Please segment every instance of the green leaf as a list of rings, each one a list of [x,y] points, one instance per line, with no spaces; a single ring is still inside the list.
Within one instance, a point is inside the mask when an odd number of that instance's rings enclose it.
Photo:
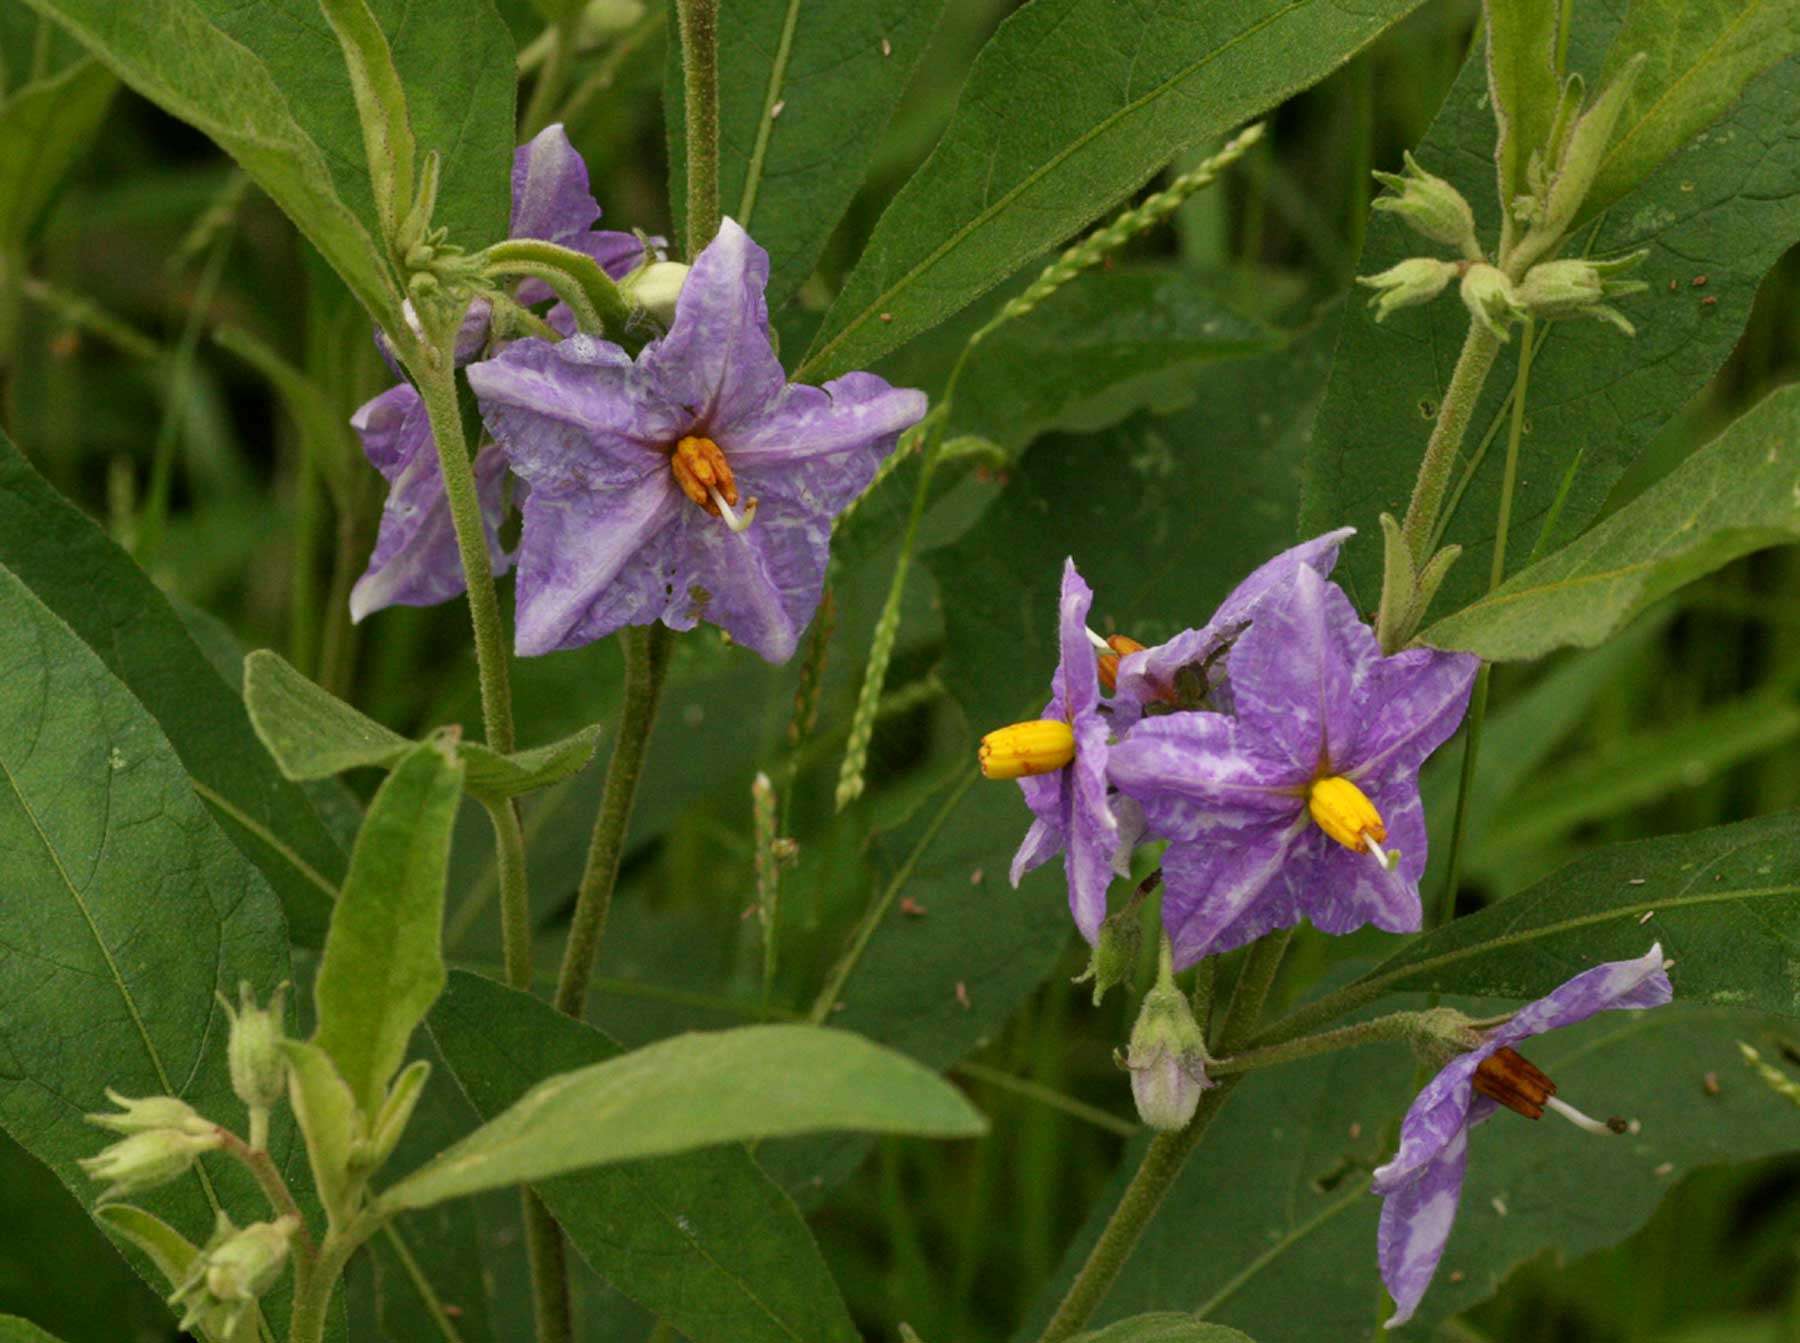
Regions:
[[[350,869],[328,933],[315,989],[318,1026],[314,1040],[337,1065],[365,1117],[376,1116],[414,1031],[442,989],[446,973],[441,948],[445,884],[452,829],[461,795],[464,768],[446,745],[427,742],[401,758],[372,801],[352,855]]]
[[[719,12],[720,205],[723,213],[737,220],[770,254],[769,306],[778,307],[808,278],[830,234],[858,189],[878,140],[929,45],[946,0],[866,0],[852,5],[823,0],[734,0]],[[670,200],[676,204],[676,235],[682,234],[686,159],[685,114],[679,43],[672,41],[664,101],[669,121]]]
[[[663,1318],[692,1343],[790,1343],[794,1340],[846,1341],[859,1337],[819,1251],[794,1205],[740,1146],[723,1147],[615,1165],[539,1182],[535,1187],[583,1257],[618,1290]],[[430,1029],[466,1092],[484,1118],[499,1114],[526,1094],[534,1080],[616,1057],[621,1051],[606,1035],[562,1016],[536,999],[474,975],[456,971],[430,1018]]]
[[[271,194],[384,326],[399,322],[398,299],[387,270],[359,119],[344,56],[313,0],[137,0],[123,7],[110,0],[29,0],[35,10],[60,21],[134,89],[215,139]],[[513,133],[514,61],[510,36],[488,0],[376,0],[372,7],[390,43],[407,95],[411,125],[420,151],[437,150],[444,158],[436,222],[449,228],[451,241],[473,250],[505,235]]]
[[[0,252],[9,252],[23,246],[44,209],[102,121],[118,83],[99,62],[83,60],[49,78],[26,85],[0,104]]]
[[[1678,998],[1800,1015],[1800,872],[1800,813],[1789,813],[1684,834],[1601,847],[1502,903],[1422,936],[1343,991],[1344,1002],[1368,1002],[1380,995],[1414,990],[1523,998],[1541,996],[1583,967],[1602,961],[1639,956],[1657,939],[1677,962],[1671,974]]]
[[[424,1207],[447,1199],[598,1165],[689,1151],[709,1146],[839,1128],[949,1138],[979,1136],[986,1124],[960,1093],[919,1064],[848,1033],[794,1025],[766,1025],[674,1037],[615,1059],[545,1079],[475,1133],[387,1191],[381,1203],[395,1209]]]
[[[1101,1321],[1172,1307],[1243,1330],[1262,1343],[1389,1339],[1404,1343],[1430,1339],[1434,1324],[1491,1296],[1519,1263],[1548,1250],[1568,1259],[1622,1241],[1646,1221],[1670,1187],[1695,1168],[1791,1150],[1800,1139],[1791,1104],[1741,1074],[1736,1040],[1761,1041],[1784,1024],[1741,1010],[1673,1007],[1633,1015],[1611,1014],[1530,1042],[1530,1059],[1557,1081],[1560,1095],[1591,1112],[1635,1117],[1642,1131],[1618,1140],[1596,1138],[1551,1118],[1533,1125],[1504,1112],[1471,1134],[1467,1182],[1441,1267],[1412,1325],[1387,1334],[1376,1266],[1378,1199],[1367,1192],[1368,1171],[1390,1154],[1391,1124],[1411,1101],[1418,1084],[1415,1062],[1401,1047],[1368,1048],[1252,1075],[1238,1089],[1185,1167],[1100,1309]],[[1033,1315],[1041,1322],[1087,1253],[1142,1151],[1142,1139],[1129,1150],[1119,1176],[1071,1247],[1063,1268]],[[1702,1090],[1709,1070],[1725,1083],[1717,1096]],[[1459,1004],[1471,1010],[1497,1010],[1504,1004]]]
[[[393,768],[415,745],[319,687],[271,650],[256,650],[245,659],[245,699],[257,733],[286,778],[305,781],[323,779],[359,767]],[[504,756],[479,743],[459,743],[457,750],[466,768],[465,787],[482,800],[500,800],[545,788],[582,771],[593,758],[602,729],[597,723],[547,745]]]
[[[1379,0],[1353,10],[1324,0],[1247,0],[1233,5],[1167,6],[1147,12],[1131,0],[1040,0],[1011,14],[977,58],[957,110],[940,144],[886,211],[796,376],[814,381],[864,366],[945,318],[1118,203],[1184,148],[1209,143],[1327,74],[1417,5],[1417,0]]]
[[[0,1001],[6,1005],[0,1036],[0,1124],[88,1206],[99,1190],[75,1165],[107,1142],[82,1116],[103,1109],[107,1086],[131,1096],[176,1095],[220,1123],[241,1120],[223,1046],[225,1025],[214,995],[248,981],[265,993],[291,976],[279,903],[258,872],[212,823],[158,725],[100,661],[10,570],[0,566],[0,851],[6,854],[6,897],[0,903]],[[142,1204],[190,1236],[204,1236],[213,1223],[213,1187],[239,1207],[258,1197],[246,1176],[229,1166],[208,1176],[198,1172],[144,1196]],[[270,1151],[281,1165],[294,1142],[291,1126],[278,1120]]]
[[[1185,1313],[1161,1312],[1135,1316],[1099,1330],[1080,1335],[1073,1343],[1253,1343],[1247,1336],[1236,1330],[1217,1325],[1198,1322]]]
[[[1064,558],[1071,555],[1097,596],[1089,621],[1101,633],[1124,632],[1150,645],[1203,622],[1233,584],[1292,539],[1292,505],[1311,409],[1316,403],[1333,322],[1286,353],[1202,368],[1190,383],[1194,406],[1162,419],[1142,415],[1102,434],[1044,438],[1027,454],[979,524],[955,543],[924,556],[942,594],[948,648],[942,675],[979,733],[1040,710],[1056,662],[1056,610]]]
[[[1495,591],[1430,626],[1420,638],[1432,646],[1476,652],[1489,661],[1530,660],[1562,646],[1591,647],[1603,642],[1658,598],[1748,552],[1800,539],[1800,386],[1770,394],[1661,481],[1579,539],[1514,576]]]
[[[314,1043],[289,1039],[282,1044],[289,1064],[289,1098],[306,1144],[314,1185],[333,1226],[341,1226],[353,1211],[351,1165],[353,1147],[363,1127],[359,1120],[357,1099],[329,1054]]]
[[[1561,95],[1556,59],[1560,0],[1490,0],[1484,6],[1486,21],[1486,73],[1498,132],[1494,148],[1499,202],[1504,206],[1528,190],[1526,168],[1532,154],[1545,149]]]
[[[188,1239],[154,1215],[130,1204],[115,1203],[96,1208],[94,1216],[107,1228],[124,1238],[146,1254],[173,1288],[185,1279],[199,1251]]]
[[[1635,82],[1581,214],[1588,219],[1620,198],[1724,114],[1754,78],[1800,51],[1800,10],[1785,0],[1715,0],[1701,5],[1687,0],[1632,0],[1623,24],[1607,55],[1605,72],[1597,87],[1606,86],[1632,56],[1642,51],[1648,58]]]
[[[40,1329],[26,1320],[10,1315],[0,1315],[0,1343],[61,1343],[58,1339]]]
[[[1788,64],[1756,81],[1705,140],[1666,163],[1565,246],[1564,255],[1610,256],[1647,247],[1650,256],[1634,274],[1651,288],[1619,305],[1639,330],[1633,340],[1601,321],[1568,319],[1544,326],[1532,366],[1507,559],[1509,572],[1579,535],[1599,514],[1614,483],[1654,436],[1717,372],[1742,334],[1758,281],[1800,233],[1800,142],[1787,133],[1800,112],[1800,83]],[[1308,460],[1301,530],[1312,533],[1349,522],[1362,530],[1346,549],[1338,575],[1360,607],[1375,606],[1382,567],[1377,515],[1403,512],[1431,426],[1469,322],[1455,296],[1395,314],[1379,327],[1360,305],[1348,315]],[[1465,548],[1438,594],[1438,612],[1454,610],[1486,592],[1504,467],[1504,404],[1514,383],[1519,340],[1503,350],[1473,417],[1451,488],[1454,498],[1442,542]],[[1485,242],[1497,238],[1497,210],[1486,171],[1496,131],[1479,61],[1466,67],[1417,156],[1470,197]],[[1418,251],[1416,238],[1388,217],[1373,218],[1358,273],[1377,272]],[[1595,69],[1611,33],[1600,6],[1575,5],[1570,69]]]
[[[151,714],[174,746],[197,792],[238,848],[253,861],[281,897],[293,938],[304,945],[318,946],[347,858],[303,791],[282,778],[258,744],[238,692],[216,673],[160,590],[129,556],[36,472],[4,435],[0,435],[0,559],[88,646]],[[236,981],[224,985],[235,996]]]

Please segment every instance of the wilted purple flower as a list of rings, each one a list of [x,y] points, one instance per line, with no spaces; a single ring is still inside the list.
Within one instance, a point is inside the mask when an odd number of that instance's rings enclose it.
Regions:
[[[1535,1120],[1548,1108],[1593,1132],[1627,1132],[1622,1121],[1596,1122],[1555,1097],[1555,1085],[1511,1049],[1529,1037],[1582,1021],[1602,1011],[1648,1008],[1667,1004],[1673,995],[1659,943],[1641,958],[1602,964],[1580,973],[1487,1033],[1476,1048],[1453,1057],[1420,1092],[1403,1120],[1398,1152],[1373,1174],[1372,1191],[1384,1198],[1378,1240],[1381,1274],[1397,1308],[1387,1327],[1395,1327],[1409,1320],[1428,1287],[1448,1239],[1457,1208],[1466,1167],[1468,1130],[1493,1115],[1503,1105]]]
[[[370,461],[390,484],[369,568],[351,591],[351,614],[355,622],[388,605],[431,605],[457,596],[466,587],[441,473],[422,400],[411,384],[404,382],[361,406],[352,419]],[[601,212],[590,193],[587,168],[560,125],[551,125],[516,151],[512,174],[511,237],[546,240],[593,256],[614,279],[624,276],[643,259],[643,246],[634,234],[591,229]],[[476,457],[475,470],[491,561],[496,576],[510,569],[510,559],[498,544],[497,531],[504,509],[505,457],[490,446]],[[459,365],[475,357],[487,340],[490,309],[486,300],[470,304],[456,337],[455,358]],[[530,278],[518,287],[517,300],[529,306],[547,301],[553,294],[544,282]],[[573,317],[558,303],[547,319],[565,334],[574,331]]]
[[[1147,708],[1158,703],[1180,707],[1185,698],[1206,698],[1205,707],[1228,712],[1231,707],[1221,655],[1248,626],[1258,604],[1271,593],[1288,587],[1298,566],[1309,566],[1323,578],[1331,575],[1341,545],[1356,529],[1346,526],[1291,547],[1265,562],[1234,588],[1202,628],[1187,630],[1161,645],[1126,654],[1118,660],[1111,711],[1114,730],[1121,735],[1140,719]]]
[[[1071,911],[1086,942],[1097,945],[1107,912],[1107,891],[1114,873],[1123,875],[1142,824],[1134,803],[1121,798],[1127,814],[1121,819],[1108,795],[1107,770],[1111,729],[1100,700],[1096,653],[1085,625],[1094,595],[1069,558],[1065,564],[1059,608],[1059,662],[1052,679],[1051,699],[1044,710],[1043,725],[1068,725],[1059,750],[1026,770],[1014,771],[993,767],[994,756],[1014,738],[1041,725],[1021,724],[989,734],[982,746],[983,768],[990,777],[1015,777],[1035,818],[1013,860],[1010,875],[1015,888],[1025,873],[1063,852]]]
[[[664,623],[679,630],[708,620],[773,663],[789,659],[820,598],[833,517],[865,487],[902,432],[925,414],[926,397],[857,371],[818,388],[788,383],[771,346],[764,295],[768,255],[728,218],[687,276],[669,332],[632,358],[612,344],[581,335],[557,344],[525,339],[467,371],[489,429],[528,486],[518,564],[516,646],[521,655],[540,654],[590,643],[628,624]]]
[[[1426,861],[1426,835],[1416,776],[1422,761],[1454,731],[1466,707],[1478,659],[1421,648],[1386,657],[1343,593],[1306,564],[1298,564],[1286,589],[1267,591],[1226,659],[1233,713],[1197,711],[1144,719],[1111,751],[1111,781],[1142,805],[1153,833],[1172,841],[1163,859],[1163,918],[1181,967],[1307,918],[1324,931],[1342,934],[1368,923],[1396,933],[1421,926],[1417,885]]]

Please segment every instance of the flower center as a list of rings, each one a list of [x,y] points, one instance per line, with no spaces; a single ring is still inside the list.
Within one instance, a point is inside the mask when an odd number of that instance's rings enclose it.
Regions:
[[[1046,773],[1066,766],[1073,759],[1075,746],[1073,733],[1069,724],[1059,720],[1036,720],[1003,727],[985,735],[979,747],[978,758],[983,775],[990,779],[1012,779]]]
[[[1109,693],[1116,692],[1118,667],[1123,657],[1133,653],[1145,651],[1146,646],[1127,636],[1115,634],[1098,640],[1097,670],[1099,682]],[[1090,629],[1088,633],[1091,641],[1099,638]]]
[[[1307,792],[1308,809],[1313,820],[1331,839],[1356,853],[1371,852],[1386,865],[1388,859],[1379,846],[1388,836],[1382,817],[1372,802],[1355,783],[1342,776],[1333,775],[1316,779]]]
[[[1537,1068],[1510,1047],[1503,1047],[1481,1062],[1472,1079],[1473,1090],[1527,1118],[1536,1120],[1548,1109],[1584,1130],[1599,1135],[1619,1135],[1632,1131],[1632,1125],[1623,1119],[1596,1120],[1556,1097],[1557,1085]]]
[[[736,481],[722,449],[711,438],[689,435],[680,439],[670,453],[671,472],[678,486],[689,499],[710,515],[722,518],[734,532],[741,532],[749,526],[754,517],[758,501],[750,498],[741,515],[734,509],[740,499]]]

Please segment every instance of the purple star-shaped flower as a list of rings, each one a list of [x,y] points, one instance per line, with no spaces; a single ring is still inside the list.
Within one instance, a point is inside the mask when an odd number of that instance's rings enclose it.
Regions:
[[[1342,934],[1370,922],[1387,931],[1414,931],[1421,925],[1417,884],[1426,864],[1426,835],[1416,775],[1424,759],[1455,731],[1466,707],[1478,659],[1420,647],[1386,658],[1341,591],[1302,562],[1285,588],[1266,590],[1226,660],[1234,713],[1195,711],[1145,719],[1111,750],[1111,781],[1142,805],[1152,832],[1172,841],[1164,857],[1164,918],[1180,968],[1306,918],[1324,931]]]
[[[1669,1003],[1673,994],[1659,943],[1641,958],[1602,964],[1581,973],[1525,1007],[1487,1035],[1477,1048],[1452,1058],[1420,1092],[1403,1120],[1396,1156],[1373,1173],[1372,1191],[1384,1198],[1378,1236],[1381,1274],[1397,1308],[1387,1327],[1396,1327],[1410,1319],[1431,1281],[1451,1231],[1466,1170],[1468,1131],[1494,1114],[1501,1102],[1479,1091],[1496,1089],[1483,1071],[1496,1071],[1490,1059],[1526,1039],[1585,1020],[1603,1011],[1651,1008]],[[1520,1059],[1514,1065],[1539,1078],[1535,1102],[1523,1100],[1525,1114],[1546,1105],[1568,1111],[1561,1101],[1542,1099],[1544,1078]],[[1571,1116],[1585,1128],[1595,1124],[1575,1111]]]
[[[1114,874],[1123,875],[1143,820],[1129,799],[1109,799],[1107,773],[1111,729],[1100,698],[1096,654],[1085,625],[1094,595],[1069,558],[1065,564],[1059,608],[1059,664],[1053,676],[1051,698],[1042,717],[1068,723],[1074,735],[1074,755],[1068,766],[1049,772],[1017,780],[1035,818],[1013,860],[1009,877],[1016,888],[1025,874],[1061,852],[1064,856],[1071,913],[1086,942],[1096,946],[1107,911],[1107,891]],[[1123,804],[1124,816],[1115,811],[1115,802]]]
[[[540,654],[590,643],[626,625],[657,621],[684,630],[705,619],[774,663],[789,659],[820,598],[833,518],[864,488],[903,430],[924,416],[926,397],[857,371],[818,388],[788,383],[771,346],[764,295],[768,256],[729,218],[694,262],[667,333],[632,358],[612,344],[581,335],[555,345],[526,339],[467,371],[489,429],[528,488],[518,562],[516,647],[522,655]]]
[[[1356,529],[1346,526],[1293,546],[1262,564],[1235,587],[1202,628],[1187,630],[1161,645],[1125,655],[1119,662],[1111,711],[1115,731],[1124,734],[1142,717],[1146,707],[1158,702],[1169,703],[1177,697],[1179,679],[1190,669],[1205,676],[1208,707],[1229,712],[1230,706],[1224,666],[1218,664],[1218,654],[1245,630],[1262,599],[1290,584],[1298,566],[1306,565],[1325,578],[1335,566],[1340,546]]]
[[[351,422],[361,438],[366,456],[390,484],[369,568],[351,591],[351,614],[355,622],[388,605],[432,605],[460,594],[465,584],[441,472],[422,401],[411,384],[404,382],[359,407]],[[601,211],[590,193],[587,168],[560,125],[552,125],[517,150],[512,171],[511,237],[547,240],[591,255],[614,278],[622,278],[642,260],[643,246],[634,234],[591,229]],[[505,458],[491,445],[477,454],[475,471],[490,559],[496,575],[506,573],[512,563],[496,537],[504,510]],[[487,339],[490,310],[485,299],[471,304],[457,335],[455,356],[459,365],[475,357]],[[536,305],[554,296],[548,286],[534,278],[521,284],[516,295],[521,304]],[[574,332],[573,317],[558,303],[547,319],[562,332]]]

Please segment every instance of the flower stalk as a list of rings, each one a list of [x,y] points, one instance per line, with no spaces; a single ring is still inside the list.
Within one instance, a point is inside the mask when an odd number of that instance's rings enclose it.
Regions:
[[[686,149],[686,237],[688,258],[696,257],[718,230],[720,218],[719,183],[719,109],[717,27],[718,0],[676,0],[684,73]]]

